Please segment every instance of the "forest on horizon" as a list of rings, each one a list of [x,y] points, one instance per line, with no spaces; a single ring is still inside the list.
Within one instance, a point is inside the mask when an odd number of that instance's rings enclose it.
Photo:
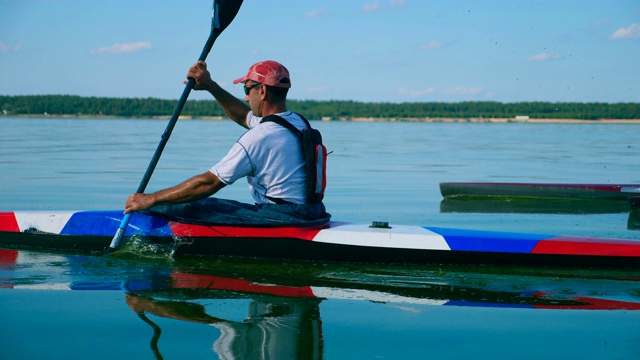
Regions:
[[[589,120],[612,119],[640,119],[640,103],[620,103],[528,102],[506,103],[489,101],[445,102],[416,102],[398,103],[362,102],[339,100],[318,101],[314,100],[287,100],[289,110],[301,113],[310,120],[332,119],[341,120],[368,118],[396,119],[453,118],[514,118],[518,116],[527,116],[533,119],[574,119]],[[85,97],[69,95],[30,95],[8,96],[0,95],[0,112],[4,115],[59,115],[139,118],[170,117],[179,101],[154,98],[127,98]],[[188,100],[180,115],[196,118],[203,117],[225,117],[223,110],[215,100]]]

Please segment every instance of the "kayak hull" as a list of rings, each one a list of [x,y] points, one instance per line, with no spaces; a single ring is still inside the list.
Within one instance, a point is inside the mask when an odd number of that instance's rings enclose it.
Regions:
[[[399,225],[384,226],[338,222],[332,222],[320,227],[249,227],[191,224],[135,213],[125,234],[127,241],[142,241],[146,244],[171,245],[175,256],[220,256],[341,262],[374,263],[457,264],[519,265],[624,268],[640,268],[640,241],[633,240],[473,230]],[[54,213],[30,212],[0,212],[0,247],[80,253],[100,253],[109,245],[122,217],[119,211],[83,211]]]
[[[441,194],[446,198],[448,197],[471,196],[494,196],[517,197],[543,197],[560,198],[614,200],[626,200],[630,197],[640,195],[640,184],[572,184],[550,183],[517,183],[495,182],[441,182],[440,187]]]

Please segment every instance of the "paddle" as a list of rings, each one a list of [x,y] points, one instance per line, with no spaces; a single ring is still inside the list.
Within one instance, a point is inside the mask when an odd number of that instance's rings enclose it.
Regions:
[[[243,0],[214,0],[212,15],[212,20],[211,31],[207,41],[198,60],[204,61],[209,53],[216,39],[233,20],[238,12]],[[157,148],[137,189],[137,193],[143,193],[158,162],[164,148],[167,143],[180,114],[195,83],[194,78],[189,78],[181,97],[163,134]],[[105,249],[104,253],[108,254],[116,250],[119,246],[131,219],[132,213],[128,213],[123,218],[120,225],[113,238],[109,247]]]

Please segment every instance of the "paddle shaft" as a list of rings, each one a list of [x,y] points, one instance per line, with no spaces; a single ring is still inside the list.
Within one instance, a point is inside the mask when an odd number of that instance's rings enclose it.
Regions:
[[[210,34],[198,60],[199,61],[204,61],[212,48],[214,43],[217,38],[233,19],[243,0],[215,0],[212,15],[212,24]],[[190,93],[195,84],[195,79],[189,77],[187,83],[169,122],[162,135],[160,141],[139,185],[136,192],[140,194],[144,192],[161,156]],[[126,229],[131,219],[132,213],[129,213],[124,216],[118,229],[109,247],[105,249],[105,253],[109,253],[115,251],[118,247],[124,235]],[[232,3],[223,10],[222,5]],[[225,16],[224,21],[221,22],[221,16]],[[227,12],[221,14],[225,10]]]
[[[169,122],[162,135],[159,143],[143,177],[137,189],[137,193],[143,193],[152,175],[166,145],[169,139],[186,102],[195,84],[195,80],[192,78],[188,78],[188,81],[184,89],[182,94]],[[202,51],[198,61],[204,61],[212,48],[215,41],[221,32],[218,18],[216,16],[218,3],[217,0],[214,4],[213,18],[212,23],[212,29],[208,39]]]

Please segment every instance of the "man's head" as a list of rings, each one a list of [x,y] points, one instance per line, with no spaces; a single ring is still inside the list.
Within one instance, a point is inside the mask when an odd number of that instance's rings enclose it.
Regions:
[[[272,60],[265,60],[252,65],[246,75],[233,81],[233,84],[244,83],[249,80],[269,86],[279,88],[290,88],[291,84],[289,72],[282,64]]]
[[[244,83],[245,101],[247,102],[255,115],[264,116],[265,108],[265,104],[269,110],[275,105],[275,109],[286,109],[286,99],[288,91],[291,86],[289,71],[282,65],[276,61],[266,60],[252,65],[245,76],[233,81],[234,84]]]

